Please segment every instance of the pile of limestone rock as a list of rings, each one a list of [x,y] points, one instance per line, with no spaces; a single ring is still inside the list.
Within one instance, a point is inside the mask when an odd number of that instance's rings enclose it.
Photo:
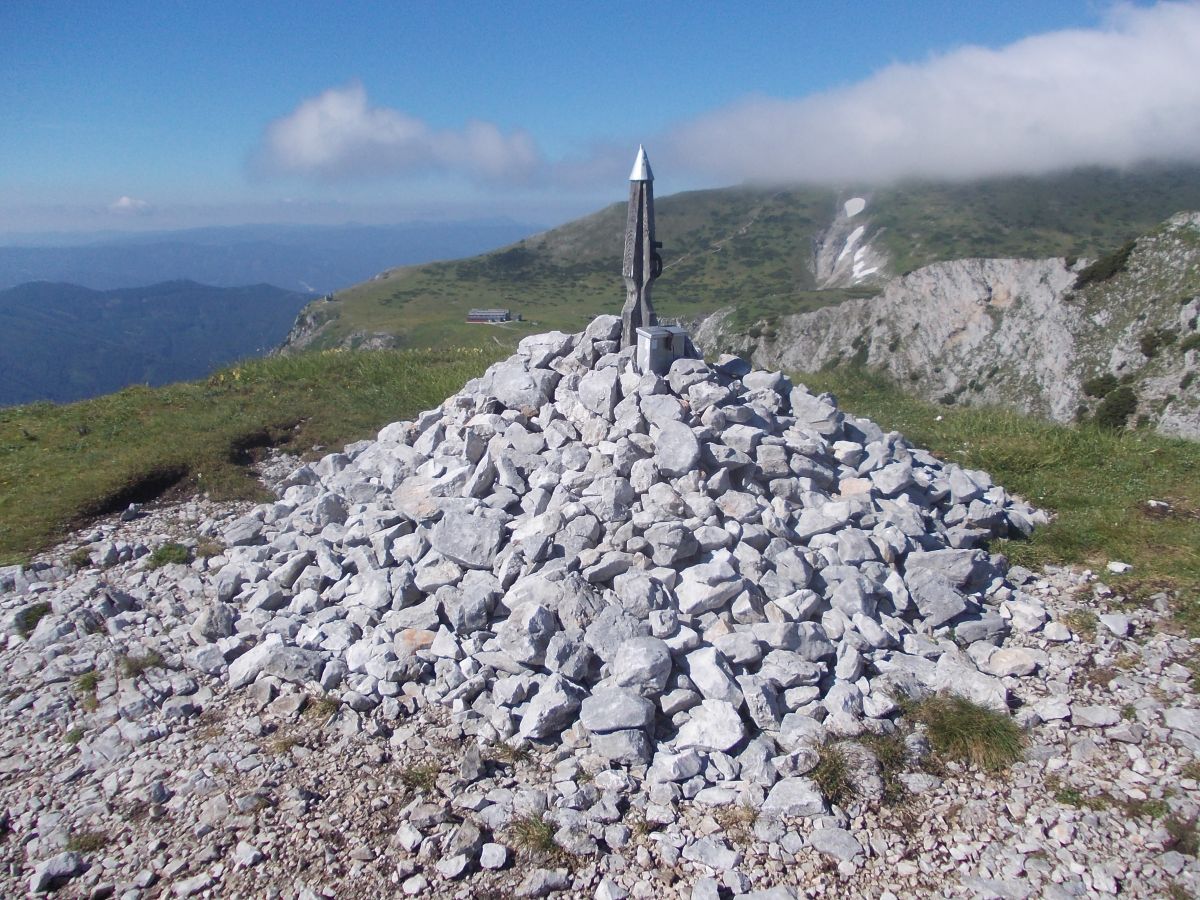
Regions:
[[[1008,698],[1002,677],[1029,672],[1027,654],[997,649],[1014,623],[1045,613],[1006,581],[1004,560],[975,547],[989,538],[1029,532],[1041,515],[979,473],[944,462],[773,373],[751,370],[741,359],[677,360],[665,377],[635,372],[630,351],[618,352],[619,318],[599,317],[580,335],[552,333],[524,338],[517,353],[431,411],[291,473],[281,497],[224,529],[225,563],[204,588],[211,601],[193,625],[189,665],[238,687],[264,676],[322,686],[356,710],[392,719],[441,703],[480,743],[556,742],[575,754],[648,769],[647,780],[711,802],[755,799],[784,814],[818,814],[824,803],[805,774],[815,763],[814,747],[827,738],[889,731],[903,698],[946,688],[1001,709]]]

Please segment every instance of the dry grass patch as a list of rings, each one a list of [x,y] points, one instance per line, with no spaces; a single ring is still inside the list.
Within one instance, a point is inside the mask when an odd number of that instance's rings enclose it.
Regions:
[[[541,816],[531,814],[515,818],[508,827],[512,843],[518,852],[528,856],[539,857],[560,857],[564,852],[555,839],[556,830],[553,824]]]
[[[142,654],[130,654],[122,655],[118,660],[118,665],[122,674],[129,678],[135,678],[150,669],[162,667],[165,663],[162,655],[155,649]]]
[[[426,792],[432,792],[436,787],[437,779],[441,772],[441,768],[433,763],[403,767],[398,774],[399,781],[408,789]]]
[[[106,846],[109,841],[108,835],[103,832],[94,829],[71,834],[66,845],[66,850],[82,853],[94,853]]]
[[[855,796],[857,792],[853,779],[852,766],[844,749],[839,744],[826,744],[820,748],[818,765],[808,775],[817,785],[825,799],[832,805],[839,805]]]
[[[1024,744],[1024,735],[1008,714],[987,708],[952,694],[939,694],[917,702],[907,709],[906,713],[912,720],[925,724],[932,751],[940,760],[966,763],[986,771],[997,771],[1005,769],[1020,758]]]

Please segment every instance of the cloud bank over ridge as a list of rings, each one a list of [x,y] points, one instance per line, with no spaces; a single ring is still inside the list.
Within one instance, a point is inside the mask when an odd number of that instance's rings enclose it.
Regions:
[[[1150,8],[1116,7],[1100,29],[1050,32],[994,50],[968,46],[919,64],[893,65],[854,85],[793,100],[757,97],[719,110],[667,132],[667,149],[672,160],[704,173],[730,178],[819,181],[863,180],[882,181],[905,176],[952,178],[1047,171],[1081,165],[1126,166],[1148,160],[1200,160],[1200,4],[1161,4]]]
[[[967,45],[921,62],[890,65],[854,84],[797,98],[751,97],[643,138],[654,162],[683,181],[882,182],[901,177],[965,178],[1010,174],[1034,174],[1084,165],[1124,167],[1147,161],[1200,161],[1200,1],[1120,6],[1110,9],[1100,27],[1047,32],[995,49]],[[547,160],[529,132],[474,120],[457,129],[438,129],[400,110],[370,104],[364,86],[354,83],[323,92],[267,126],[256,158],[261,172],[326,180],[415,177],[446,172],[489,187],[527,185],[535,178],[570,192],[609,181],[628,167],[633,151],[605,139],[575,159]]]

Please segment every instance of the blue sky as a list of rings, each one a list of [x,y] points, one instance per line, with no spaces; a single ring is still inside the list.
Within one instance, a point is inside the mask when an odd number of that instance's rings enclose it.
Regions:
[[[1142,158],[1185,156],[1199,146],[1200,98],[1190,83],[1200,47],[1200,7],[1193,3],[1004,2],[706,3],[269,3],[4,0],[0,16],[0,232],[52,229],[158,228],[257,221],[387,221],[505,215],[549,224],[622,198],[622,180],[640,140],[646,142],[662,192],[758,179],[869,180],[944,172],[961,177],[1093,162],[1127,165]]]

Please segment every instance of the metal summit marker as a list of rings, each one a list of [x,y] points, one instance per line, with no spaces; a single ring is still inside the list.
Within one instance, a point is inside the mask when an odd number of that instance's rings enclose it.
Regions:
[[[663,261],[658,251],[662,245],[655,240],[653,176],[643,145],[639,149],[630,178],[630,188],[622,272],[628,295],[622,311],[621,349],[634,348],[634,369],[643,374],[651,372],[666,375],[675,359],[699,357],[684,328],[677,325],[660,326],[651,301],[651,285],[663,271]]]
[[[627,290],[627,298],[622,311],[622,331],[621,344],[622,348],[636,345],[638,328],[658,325],[651,300],[651,284],[662,272],[662,259],[658,252],[661,244],[655,240],[653,187],[653,174],[644,149],[640,144],[639,149],[630,177],[630,195],[628,208],[622,272]]]

